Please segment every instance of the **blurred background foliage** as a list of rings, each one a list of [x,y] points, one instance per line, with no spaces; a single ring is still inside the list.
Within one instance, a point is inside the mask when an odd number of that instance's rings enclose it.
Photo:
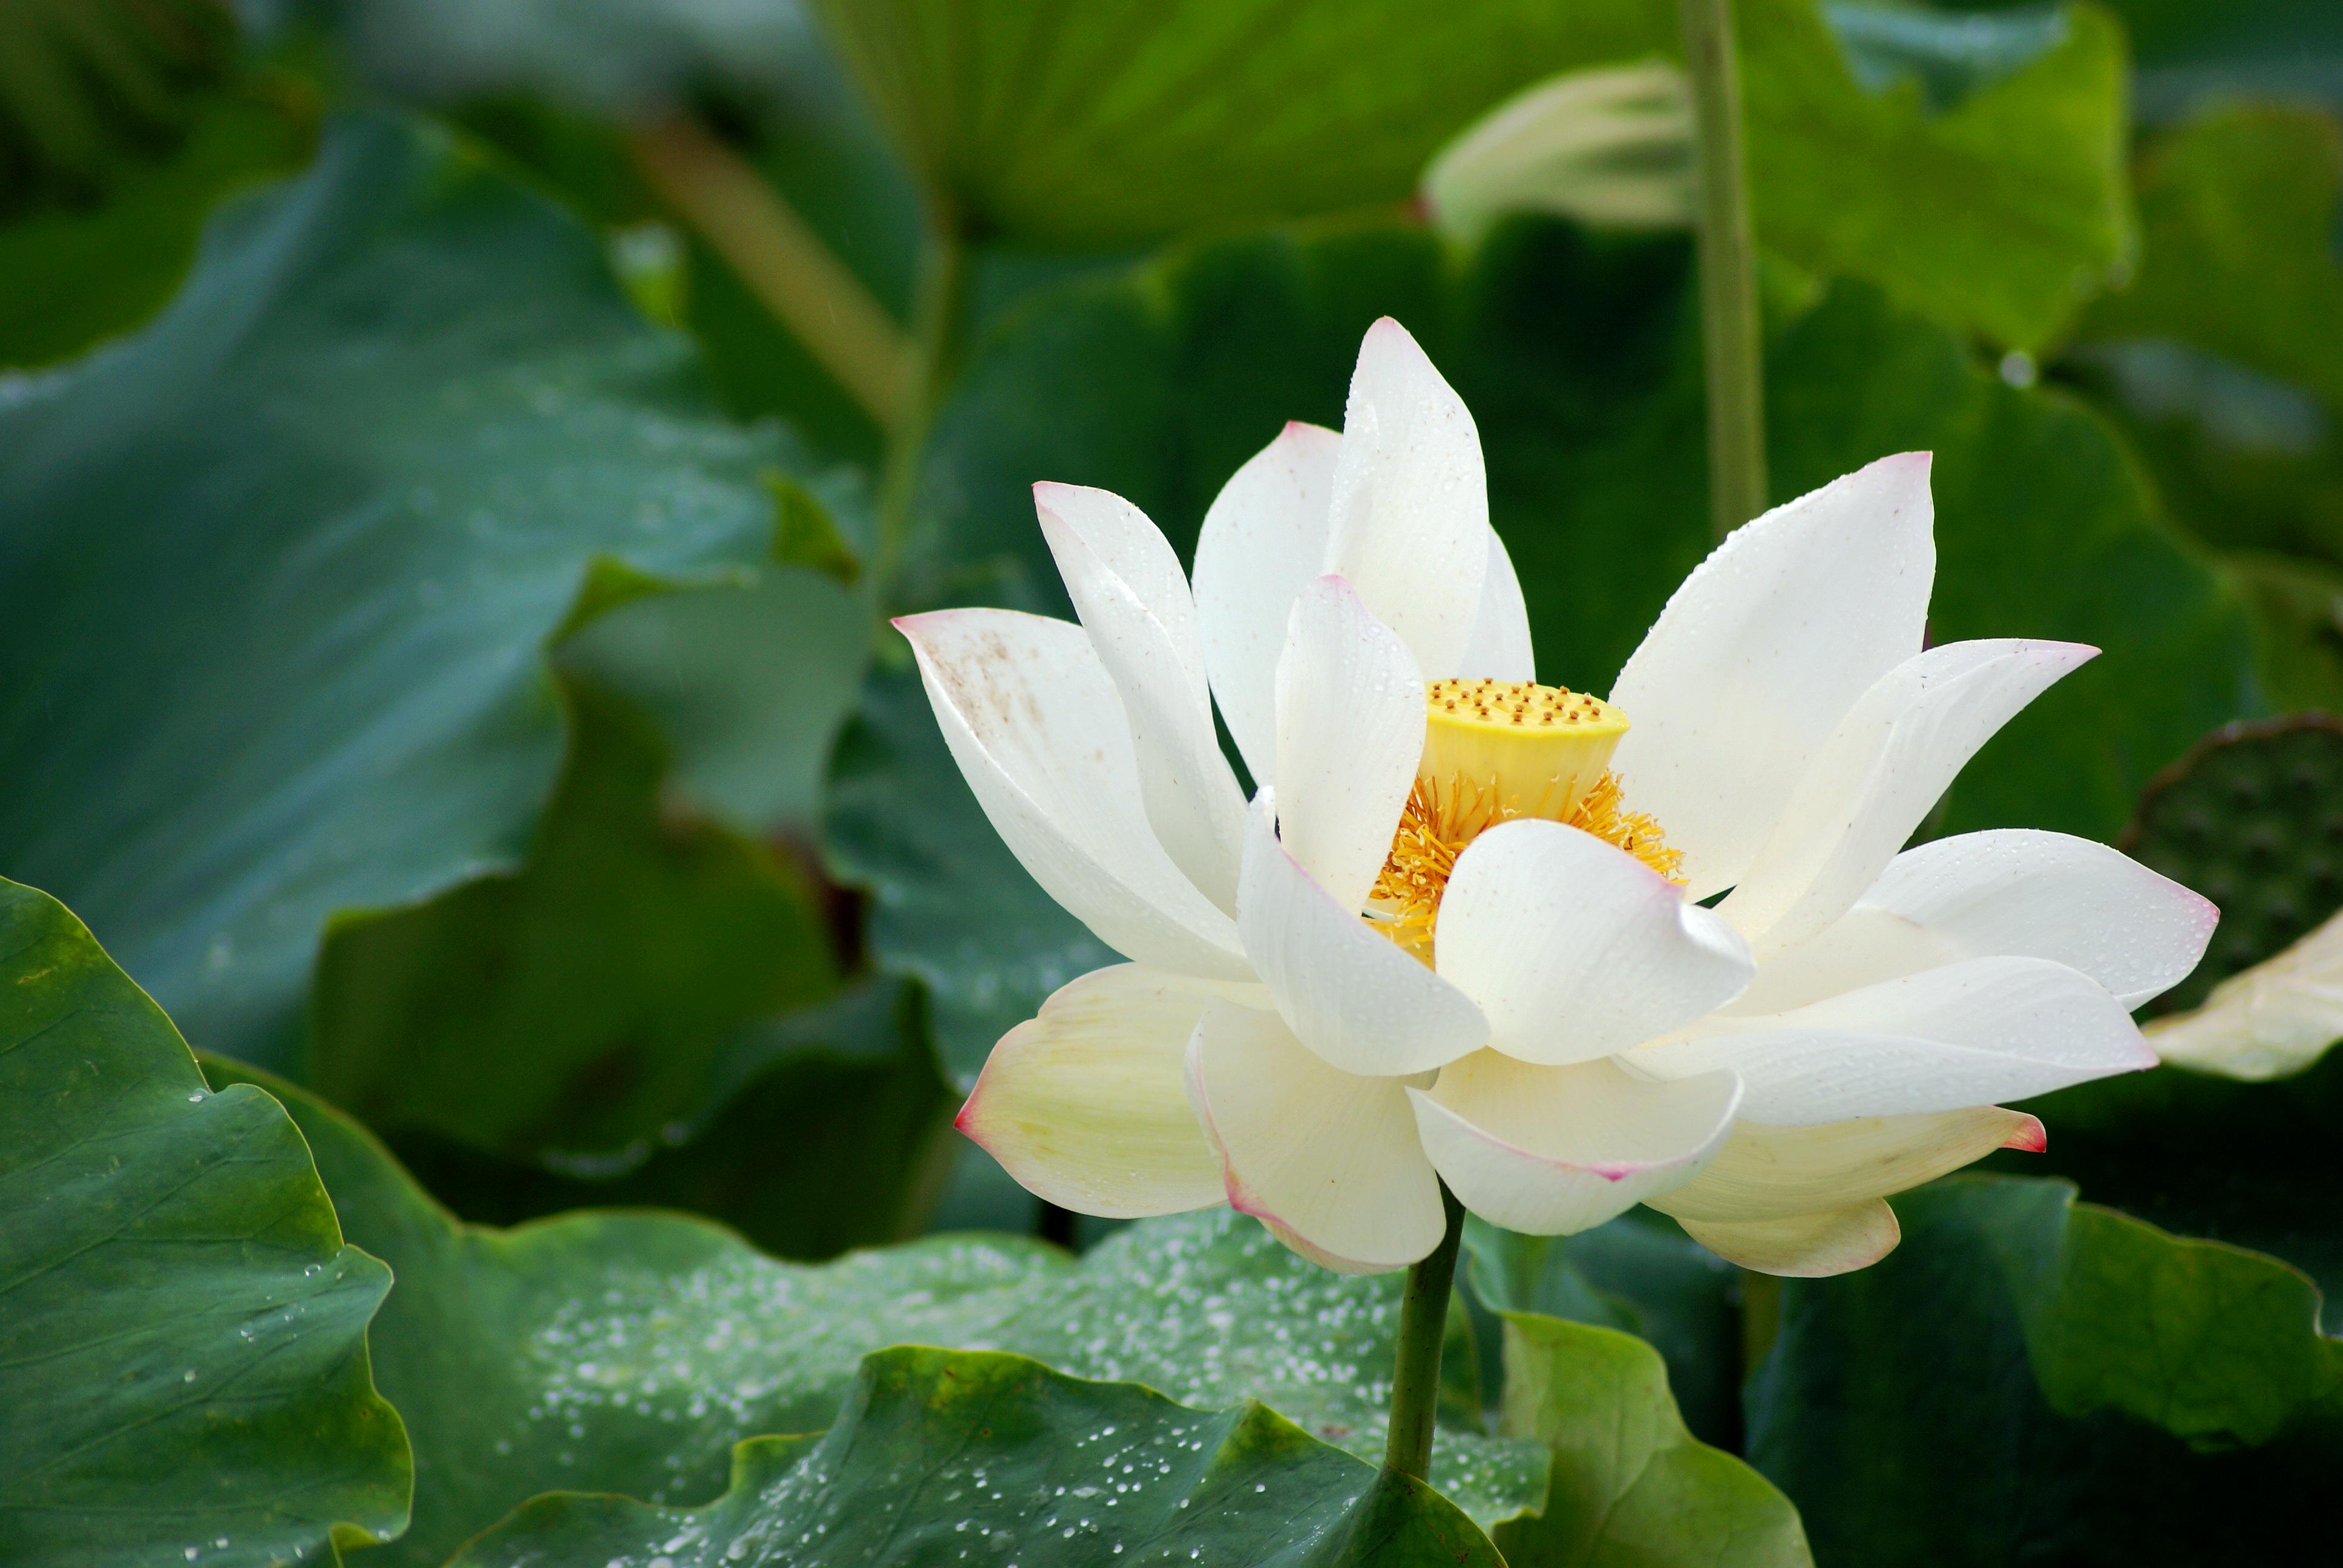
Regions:
[[[704,1498],[733,1438],[826,1422],[863,1351],[901,1337],[1005,1347],[1082,1376],[1140,1377],[1193,1404],[1258,1394],[1325,1442],[1374,1453],[1373,1415],[1297,1389],[1273,1348],[1212,1383],[1043,1324],[1029,1303],[1081,1289],[1110,1309],[1156,1246],[1258,1283],[1289,1261],[1217,1221],[1162,1222],[1071,1261],[1041,1241],[951,1240],[823,1265],[847,1249],[977,1227],[1095,1243],[1111,1228],[1044,1213],[949,1127],[993,1039],[1106,953],[1001,849],[950,763],[887,615],[966,601],[1065,613],[1025,492],[1041,477],[1111,487],[1186,548],[1218,483],[1290,417],[1336,423],[1359,333],[1383,313],[1407,322],[1474,410],[1547,680],[1601,689],[1707,538],[1697,303],[1665,109],[1676,8],[1654,0],[1451,0],[1448,5],[999,0],[0,0],[0,872],[62,900],[205,1057],[213,1087],[258,1082],[291,1107],[348,1237],[397,1271],[372,1355],[416,1446],[416,1526],[388,1555],[434,1563],[517,1502],[561,1484]],[[2226,909],[2208,967],[2166,1010],[2317,934],[2343,901],[2343,774],[2330,719],[2343,688],[2343,9],[2279,0],[1923,6],[1876,0],[1742,0],[1751,196],[1763,255],[1771,474],[1783,499],[1890,450],[1933,448],[1941,558],[1933,635],[2074,638],[2107,650],[1978,758],[1927,830],[2025,823],[2114,839]],[[2050,1151],[1903,1199],[1903,1250],[1848,1281],[1748,1282],[1648,1215],[1564,1243],[1475,1232],[1446,1489],[1515,1563],[1619,1561],[1624,1540],[1573,1538],[1563,1498],[1654,1522],[1650,1561],[1788,1561],[1785,1491],[1823,1563],[2190,1562],[2235,1552],[2241,1516],[2284,1540],[2343,1446],[2314,1280],[2343,1286],[2337,1067],[2314,1048],[2273,1074],[2198,1062],[2052,1097]],[[544,1326],[593,1279],[643,1302],[703,1287],[710,1271],[821,1282],[761,1331],[777,1344],[827,1314],[873,1317],[676,1437],[592,1401],[557,1458],[458,1413],[476,1396],[533,1419],[594,1381],[588,1336]],[[1619,67],[1660,96],[1658,119],[1584,122],[1534,168],[1443,153],[1489,112],[1561,75]],[[1633,1412],[1650,1452],[1615,1473],[1586,1446],[1576,1410]],[[983,1297],[965,1316],[886,1316],[922,1290]],[[1234,1289],[1182,1277],[1167,1303]]]

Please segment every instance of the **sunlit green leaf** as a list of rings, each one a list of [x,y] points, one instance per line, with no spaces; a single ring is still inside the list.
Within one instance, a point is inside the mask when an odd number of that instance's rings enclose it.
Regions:
[[[1209,1560],[1295,1568],[1402,1568],[1430,1562],[1503,1567],[1495,1550],[1453,1504],[1414,1479],[1376,1470],[1313,1439],[1257,1402],[1220,1413],[1190,1410],[1135,1384],[1081,1382],[1016,1355],[903,1347],[865,1360],[832,1428],[821,1437],[760,1438],[737,1450],[727,1494],[706,1508],[680,1510],[573,1493],[538,1499],[474,1543],[454,1561],[459,1568],[516,1568],[546,1561],[664,1559],[680,1568],[719,1568],[753,1557],[818,1565],[930,1563],[975,1552],[1041,1568],[1115,1562],[1164,1566]]]
[[[1077,1376],[1140,1382],[1196,1409],[1222,1409],[1258,1398],[1320,1440],[1372,1461],[1381,1456],[1402,1279],[1343,1279],[1301,1261],[1249,1219],[1222,1210],[1144,1222],[1121,1231],[1078,1261],[1038,1241],[984,1235],[945,1236],[810,1267],[771,1261],[712,1225],[670,1214],[583,1211],[505,1231],[458,1225],[357,1125],[301,1091],[276,1084],[307,1136],[350,1236],[390,1262],[399,1282],[372,1331],[378,1378],[408,1422],[418,1461],[415,1529],[384,1553],[386,1563],[432,1563],[527,1497],[553,1489],[619,1492],[658,1504],[692,1505],[721,1489],[730,1445],[756,1434],[814,1431],[829,1424],[869,1351],[900,1342],[1013,1351]],[[1446,1401],[1433,1455],[1433,1483],[1485,1528],[1535,1514],[1546,1494],[1550,1454],[1531,1440],[1485,1436],[1474,1413]],[[1465,1341],[1453,1330],[1450,1355],[1465,1387],[1473,1376]],[[215,1082],[248,1079],[249,1069],[210,1061]],[[1584,1417],[1596,1428],[1624,1417],[1605,1405]]]
[[[1694,1440],[1678,1412],[1663,1361],[1651,1346],[1626,1333],[1527,1313],[1507,1313],[1504,1319],[1505,1391],[1501,1431],[1545,1442],[1553,1450],[1552,1485],[1543,1516],[1499,1525],[1495,1536],[1513,1568],[1631,1568],[1655,1563],[1714,1564],[1718,1568],[1802,1568],[1812,1562],[1797,1513],[1779,1491],[1735,1457]]]
[[[411,1480],[407,1436],[371,1377],[366,1331],[391,1282],[382,1263],[346,1244],[302,1138],[276,1100],[251,1086],[212,1093],[173,1026],[61,904],[31,888],[0,884],[0,1558],[22,1563],[276,1565],[397,1533],[406,1523]]]
[[[1677,53],[1678,7],[1665,0],[1605,0],[1560,6],[1484,0],[1444,7],[1270,5],[1264,0],[1202,0],[1059,9],[1023,0],[960,14],[934,0],[824,5],[823,15],[910,160],[979,232],[1091,245],[1151,239],[1196,227],[1401,200],[1442,144],[1519,88],[1557,73]],[[1759,238],[1806,268],[1871,277],[1900,299],[2008,343],[2031,344],[2050,337],[2125,254],[2123,58],[2118,31],[2097,10],[2061,7],[2026,25],[1985,20],[1953,36],[1879,7],[1759,0],[1739,5],[1754,208]],[[1959,42],[1983,31],[1998,48],[1984,67],[1960,60]],[[1960,90],[1924,95],[1912,75],[1924,66],[1932,84],[1953,75]]]

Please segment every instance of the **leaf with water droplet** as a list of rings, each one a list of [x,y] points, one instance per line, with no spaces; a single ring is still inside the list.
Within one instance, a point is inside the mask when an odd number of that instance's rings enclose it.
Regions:
[[[0,879],[0,1544],[6,1562],[141,1568],[166,1554],[240,1568],[319,1558],[329,1547],[397,1533],[407,1523],[412,1469],[400,1420],[371,1379],[366,1330],[391,1280],[383,1264],[347,1245],[302,1137],[276,1100],[249,1085],[210,1093],[178,1032],[63,906],[38,891]]]
[[[728,1492],[700,1509],[664,1508],[607,1495],[560,1493],[536,1499],[468,1546],[449,1568],[517,1568],[526,1563],[618,1561],[663,1549],[676,1568],[717,1568],[790,1542],[785,1560],[799,1568],[931,1563],[964,1527],[985,1532],[989,1546],[1028,1568],[1085,1568],[1130,1546],[1129,1562],[1151,1564],[1198,1558],[1291,1568],[1408,1568],[1423,1563],[1503,1568],[1496,1550],[1453,1504],[1421,1483],[1378,1469],[1322,1443],[1256,1402],[1219,1412],[1191,1411],[1144,1387],[1071,1378],[1019,1355],[908,1347],[878,1352],[863,1362],[829,1433],[752,1439],[735,1451]],[[1061,1484],[1134,1455],[1159,1455],[1172,1462],[1162,1488],[1107,1518],[1064,1519],[1051,1503]],[[995,1490],[959,1506],[940,1506],[934,1493],[974,1468],[992,1477]],[[689,1523],[692,1536],[679,1549],[677,1525]]]

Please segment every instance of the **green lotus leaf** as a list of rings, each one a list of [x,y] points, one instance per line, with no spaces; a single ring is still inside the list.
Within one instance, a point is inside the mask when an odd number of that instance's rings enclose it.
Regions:
[[[347,1243],[301,1135],[278,1102],[254,1086],[211,1091],[176,1030],[64,906],[32,888],[0,880],[0,1558],[24,1563],[272,1565],[396,1535],[407,1523],[412,1479],[407,1434],[371,1375],[367,1330],[392,1282],[383,1263]]]
[[[1019,1355],[908,1347],[878,1352],[864,1361],[830,1430],[820,1437],[757,1438],[737,1449],[728,1493],[707,1507],[681,1511],[585,1493],[539,1497],[468,1546],[450,1568],[509,1568],[552,1561],[666,1560],[677,1568],[715,1568],[752,1559],[819,1565],[928,1563],[972,1552],[1039,1568],[1112,1562],[1164,1565],[1212,1561],[1297,1568],[1397,1568],[1431,1562],[1503,1567],[1495,1549],[1455,1506],[1419,1481],[1376,1469],[1319,1442],[1254,1401],[1227,1412],[1193,1411],[1136,1385],[1075,1380]]]
[[[672,729],[678,774],[716,799],[756,796],[743,779],[793,780],[801,819],[829,732],[852,699],[865,644],[852,589],[772,558],[777,504],[765,476],[805,466],[778,430],[738,428],[719,417],[680,337],[646,324],[618,288],[596,237],[440,133],[386,116],[337,121],[311,174],[221,215],[179,299],[138,337],[20,387],[0,413],[0,528],[10,547],[0,605],[0,659],[15,674],[0,706],[0,864],[55,890],[106,931],[125,965],[202,1045],[282,1066],[297,1060],[321,933],[337,912],[405,905],[512,864],[541,836],[564,746],[560,696],[548,649]],[[703,658],[678,601],[733,594],[760,627],[729,671]],[[841,515],[854,508],[851,486],[815,474],[811,493]],[[727,707],[767,717],[747,738],[706,722]]]
[[[1315,1439],[1371,1461],[1381,1458],[1402,1279],[1344,1279],[1300,1261],[1249,1220],[1222,1209],[1128,1226],[1079,1260],[1030,1238],[950,1234],[807,1267],[762,1257],[723,1229],[681,1215],[584,1211],[503,1231],[459,1223],[428,1197],[367,1131],[305,1091],[273,1083],[300,1122],[351,1237],[390,1262],[399,1280],[371,1333],[377,1377],[407,1422],[417,1452],[415,1527],[380,1553],[386,1563],[435,1563],[518,1504],[545,1491],[620,1493],[657,1507],[693,1507],[723,1490],[731,1446],[751,1437],[809,1432],[828,1426],[849,1396],[863,1355],[900,1342],[1016,1352],[1072,1376],[1143,1383],[1195,1410],[1226,1410],[1259,1399]],[[1633,1484],[1640,1470],[1595,1465],[1596,1432],[1678,1422],[1661,1374],[1597,1382],[1617,1399],[1550,1415],[1537,1432],[1491,1435],[1474,1405],[1473,1345],[1461,1312],[1451,1318],[1448,1370],[1454,1374],[1434,1446],[1433,1483],[1483,1529],[1529,1531],[1549,1494],[1554,1422],[1588,1422],[1564,1462],[1574,1497]],[[1748,1477],[1727,1455],[1698,1450],[1730,1469],[1713,1513],[1703,1502],[1655,1563],[1706,1563],[1716,1545],[1708,1521],[1738,1518]],[[214,1082],[250,1081],[252,1069],[209,1058]],[[1508,1553],[1517,1566],[1553,1559]]]

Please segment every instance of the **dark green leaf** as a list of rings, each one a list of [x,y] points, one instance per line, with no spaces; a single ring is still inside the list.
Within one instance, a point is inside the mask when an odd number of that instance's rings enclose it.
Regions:
[[[3,880],[0,887],[0,1559],[25,1563],[274,1565],[395,1534],[405,1525],[412,1478],[405,1432],[371,1375],[366,1331],[391,1281],[382,1263],[347,1244],[301,1136],[277,1102],[255,1087],[211,1092],[169,1020],[116,968],[77,919],[45,894]]]
[[[2343,109],[2343,15],[2329,7],[2290,0],[2234,0],[2210,6],[2195,0],[2107,0],[2127,30],[2137,66],[2136,92],[2143,116],[2158,120],[2175,119],[2208,103],[2246,95],[2322,99]]]
[[[2343,722],[2325,714],[2307,714],[2217,731],[2150,784],[2118,844],[2137,860],[2194,890],[2220,906],[2221,924],[2206,959],[2183,984],[2157,1000],[2157,1012],[2196,1007],[2219,980],[2276,955],[2343,907]]]
[[[540,654],[578,601],[592,561],[607,552],[641,573],[752,580],[770,544],[774,509],[759,475],[789,460],[785,442],[718,420],[680,339],[649,327],[623,298],[592,236],[438,136],[396,121],[365,118],[337,126],[312,175],[216,222],[188,288],[156,325],[121,348],[23,387],[0,415],[1,662],[15,674],[0,708],[0,861],[65,894],[112,935],[126,966],[205,1044],[280,1063],[290,1059],[318,933],[334,911],[423,898],[519,853],[554,779],[562,742],[553,683]]]
[[[229,8],[216,0],[10,0],[0,13],[0,211],[45,198],[87,196],[173,141],[189,116],[188,97],[225,70],[236,53],[236,25]]]
[[[378,81],[402,93],[437,101],[515,90],[616,116],[671,102],[690,87],[710,82],[759,84],[786,79],[797,58],[811,45],[809,23],[797,6],[787,5],[690,5],[670,0],[502,0],[486,6],[462,0],[343,0],[341,22],[361,65]]]
[[[526,1160],[490,1152],[412,1125],[393,1135],[400,1156],[434,1194],[469,1221],[500,1224],[594,1205],[676,1208],[720,1220],[768,1251],[789,1258],[818,1259],[920,1233],[941,1198],[953,1153],[970,1146],[950,1132],[948,1120],[959,1099],[940,1078],[917,989],[903,981],[872,980],[827,1004],[754,1021],[735,1030],[718,1045],[691,1105],[683,1114],[614,1151],[533,1151]],[[1030,1213],[1005,1217],[1016,1229],[1031,1229]]]
[[[1603,690],[1680,579],[1708,549],[1698,357],[1684,246],[1674,240],[1614,242],[1549,223],[1503,228],[1465,265],[1424,234],[1369,226],[1275,234],[1183,249],[1121,280],[1085,283],[1029,302],[986,342],[940,418],[921,481],[927,548],[911,589],[921,604],[988,603],[1068,614],[1033,519],[1029,485],[1041,479],[1103,486],[1140,504],[1184,553],[1218,486],[1292,417],[1337,426],[1359,337],[1377,314],[1393,314],[1414,332],[1473,409],[1487,459],[1493,518],[1520,569],[1544,680]],[[2010,387],[1975,365],[1958,339],[1850,285],[1777,323],[1768,355],[1768,392],[1775,492],[1785,499],[1893,451],[1934,448],[1939,558],[1932,628],[1937,639],[2000,636],[2076,638],[2107,650],[1989,745],[1948,797],[1946,830],[2011,823],[2111,837],[2147,778],[2209,729],[2257,706],[2249,637],[2238,602],[2159,531],[2130,458],[2101,422],[2060,397]],[[904,681],[900,703],[843,749],[830,843],[841,876],[879,888],[871,949],[882,962],[923,978],[969,1024],[941,1030],[960,1070],[1059,983],[1105,958],[1008,862],[953,774],[914,686]]]
[[[2057,1563],[2139,1565],[2294,1559],[2327,1526],[2320,1481],[2343,1457],[2343,1347],[2318,1334],[2318,1292],[2284,1264],[2217,1243],[2181,1240],[2109,1210],[2077,1203],[2067,1184],[1965,1176],[1895,1199],[1905,1240],[1883,1263],[1835,1279],[1785,1283],[1781,1333],[1751,1390],[1751,1455],[1800,1505],[1820,1563],[1865,1565]]]
[[[803,879],[753,840],[659,806],[660,747],[642,718],[588,686],[570,690],[571,751],[523,868],[474,880],[421,904],[336,920],[319,956],[308,1077],[325,1093],[380,1128],[424,1127],[488,1150],[558,1147],[580,1154],[614,1150],[679,1116],[698,1091],[719,1040],[746,1020],[820,1001],[837,987],[835,964]]]
[[[825,1436],[757,1439],[737,1450],[728,1493],[707,1508],[681,1510],[571,1493],[537,1499],[467,1548],[455,1563],[464,1568],[575,1561],[662,1561],[679,1568],[723,1568],[737,1563],[914,1564],[952,1561],[973,1553],[1041,1568],[1055,1564],[1234,1563],[1253,1565],[1405,1568],[1425,1563],[1503,1565],[1493,1547],[1453,1505],[1417,1481],[1373,1468],[1318,1442],[1256,1402],[1220,1413],[1191,1410],[1133,1384],[1081,1382],[1016,1355],[903,1347],[870,1356]]]
[[[45,207],[0,226],[0,367],[35,367],[64,358],[150,318],[179,286],[195,254],[203,223],[222,198],[238,188],[292,171],[308,157],[314,146],[316,109],[294,80],[273,73],[256,73],[237,85],[206,95],[193,105],[183,136],[165,156],[127,164],[101,196],[87,204]]]

